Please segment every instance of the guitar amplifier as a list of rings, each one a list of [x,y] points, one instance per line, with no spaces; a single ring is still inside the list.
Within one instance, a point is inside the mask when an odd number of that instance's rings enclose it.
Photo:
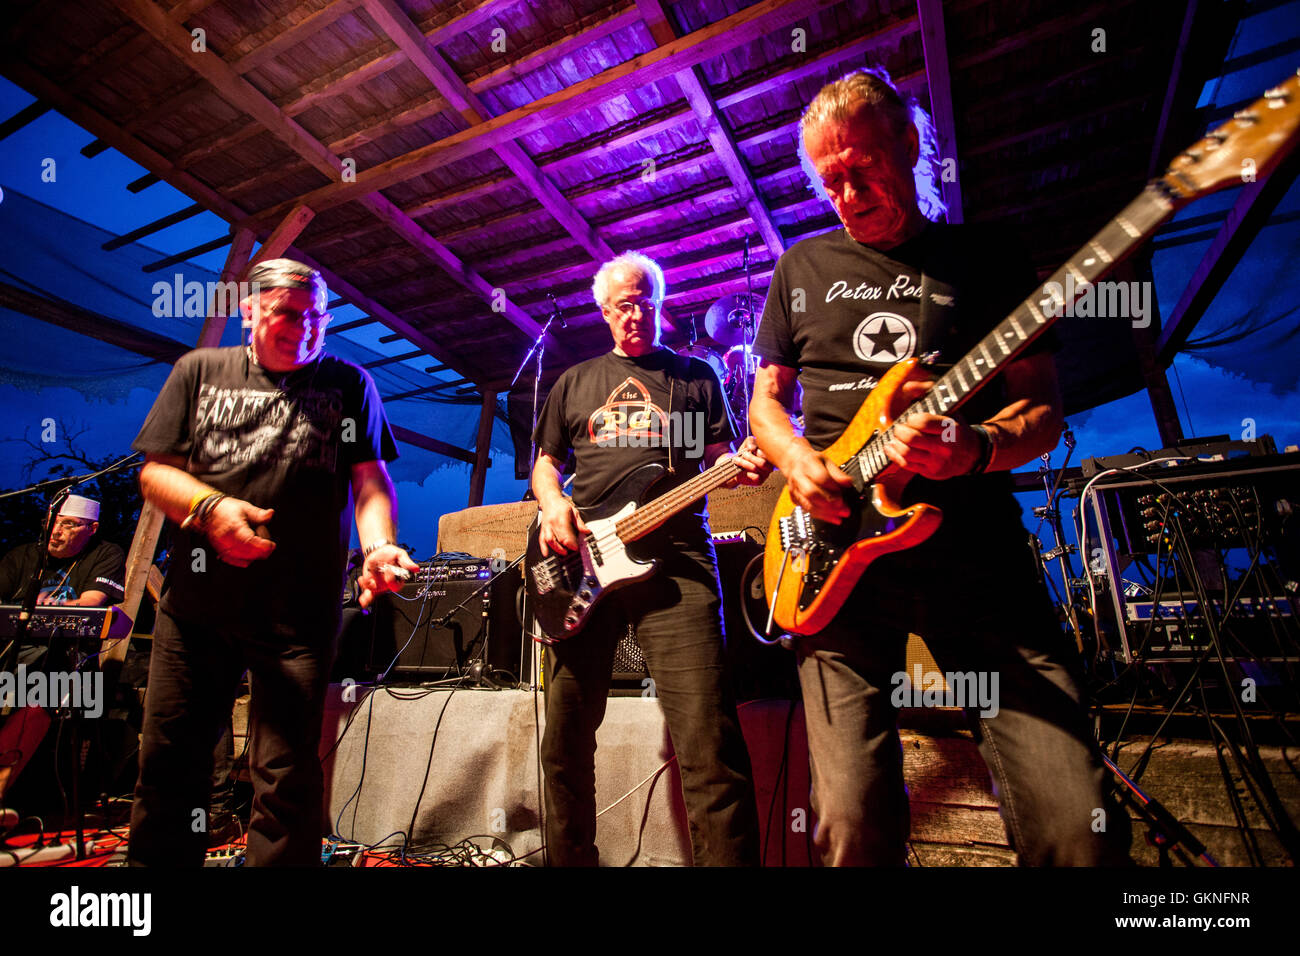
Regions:
[[[375,673],[388,672],[389,678],[443,679],[466,675],[474,662],[485,661],[497,683],[515,683],[527,672],[526,647],[516,606],[522,582],[517,566],[493,576],[487,559],[469,561],[441,562],[427,566],[399,591],[385,594],[376,599],[374,629],[367,666]]]

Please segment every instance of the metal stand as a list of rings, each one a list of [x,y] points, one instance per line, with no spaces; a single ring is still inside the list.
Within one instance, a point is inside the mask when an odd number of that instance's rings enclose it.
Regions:
[[[552,303],[556,305],[552,315],[547,321],[529,351],[524,357],[511,382],[508,391],[513,388],[532,356],[536,353],[536,367],[533,391],[532,422],[532,429],[530,433],[530,466],[536,462],[536,433],[539,405],[539,390],[545,350],[545,339],[553,322],[559,319],[562,329],[566,324],[552,295]]]

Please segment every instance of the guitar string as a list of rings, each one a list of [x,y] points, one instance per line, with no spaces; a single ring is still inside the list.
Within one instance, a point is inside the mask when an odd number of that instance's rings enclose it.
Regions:
[[[644,508],[637,511],[616,523],[602,534],[590,536],[602,547],[616,538],[623,540],[618,528],[623,527],[623,533],[629,533],[653,524],[666,509],[670,513],[683,505],[695,500],[734,477],[730,472],[739,472],[739,466],[730,458],[713,466]],[[558,562],[553,554],[542,563],[553,569],[557,563],[562,568],[569,565],[579,556],[575,553],[566,557],[564,562]],[[637,518],[643,511],[646,517]],[[649,518],[654,513],[654,520]]]

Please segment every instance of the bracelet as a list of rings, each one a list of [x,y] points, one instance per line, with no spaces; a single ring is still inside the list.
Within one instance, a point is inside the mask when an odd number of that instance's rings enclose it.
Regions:
[[[379,539],[379,540],[363,547],[363,554],[366,558],[373,552],[378,549],[385,546],[389,546],[394,543],[387,539]]]
[[[204,531],[207,521],[215,507],[220,501],[228,496],[224,493],[216,491],[208,491],[192,499],[190,512],[181,524],[181,528],[185,530],[193,529],[200,532]]]
[[[975,462],[966,474],[971,475],[983,474],[991,462],[994,451],[994,445],[988,428],[981,423],[969,426],[977,435],[981,443],[981,450]]]

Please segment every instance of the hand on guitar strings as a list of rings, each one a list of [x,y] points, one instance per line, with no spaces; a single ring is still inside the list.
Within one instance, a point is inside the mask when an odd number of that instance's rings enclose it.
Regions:
[[[388,543],[376,548],[366,556],[362,572],[357,579],[358,586],[363,589],[357,599],[361,608],[368,608],[377,594],[400,590],[403,583],[421,569],[403,548]]]
[[[929,413],[916,413],[894,427],[893,436],[883,447],[887,457],[897,466],[932,480],[943,480],[968,474],[980,458],[981,442],[976,433],[968,426],[952,418]],[[931,382],[908,382],[903,385],[903,396],[910,403],[920,398],[933,387]]]
[[[752,435],[744,440],[739,449],[727,456],[742,468],[741,474],[727,483],[724,487],[733,487],[740,485],[760,486],[772,472],[773,466],[759,448],[757,441]]]
[[[787,486],[795,504],[812,514],[815,519],[838,524],[851,513],[844,498],[844,491],[852,487],[852,479],[823,454],[814,450],[801,438],[797,438],[803,449],[790,466],[786,474]]]
[[[546,556],[553,552],[561,556],[577,549],[579,545],[579,535],[589,533],[589,529],[582,519],[572,501],[566,497],[561,497],[557,502],[541,510],[539,541],[542,555]]]

